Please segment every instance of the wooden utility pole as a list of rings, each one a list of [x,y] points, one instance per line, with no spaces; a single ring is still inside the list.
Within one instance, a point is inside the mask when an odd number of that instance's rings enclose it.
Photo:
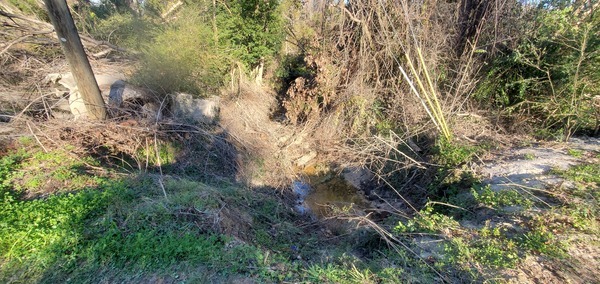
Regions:
[[[44,0],[51,20],[68,62],[80,93],[86,107],[87,114],[91,119],[103,120],[107,118],[107,114],[103,99],[79,36],[67,4],[65,0]]]

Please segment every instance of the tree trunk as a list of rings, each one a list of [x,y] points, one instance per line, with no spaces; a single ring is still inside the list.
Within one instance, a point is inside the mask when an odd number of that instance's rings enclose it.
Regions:
[[[458,38],[456,40],[456,54],[460,57],[464,52],[468,42],[476,35],[481,22],[484,18],[488,9],[491,0],[460,0],[459,28]]]
[[[87,114],[91,119],[103,120],[107,118],[106,110],[103,99],[79,36],[66,2],[65,0],[44,0],[47,8],[49,16],[53,24],[66,58],[70,66],[74,78],[87,110]]]

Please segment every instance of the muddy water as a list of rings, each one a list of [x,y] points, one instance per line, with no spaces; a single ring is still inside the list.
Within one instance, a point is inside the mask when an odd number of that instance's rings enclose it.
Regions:
[[[359,210],[363,210],[369,207],[369,203],[364,197],[362,193],[356,188],[350,184],[343,178],[339,176],[327,175],[323,176],[310,176],[306,182],[302,183],[295,182],[296,189],[305,189],[309,187],[308,193],[301,198],[297,208],[300,213],[306,213],[311,214],[318,219],[322,219],[336,216],[352,214]],[[304,187],[298,187],[298,185],[304,185]],[[301,212],[304,208],[306,212]]]

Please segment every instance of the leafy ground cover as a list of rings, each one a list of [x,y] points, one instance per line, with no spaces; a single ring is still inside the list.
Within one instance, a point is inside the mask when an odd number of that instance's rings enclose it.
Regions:
[[[29,140],[23,139],[0,159],[1,200],[0,207],[0,280],[7,283],[106,282],[157,282],[171,283],[230,282],[255,283],[269,282],[350,283],[416,283],[485,281],[495,279],[500,282],[530,280],[536,277],[523,278],[535,263],[544,263],[553,270],[566,273],[556,279],[590,280],[593,274],[581,274],[574,278],[570,271],[578,271],[581,256],[572,251],[584,238],[590,247],[598,244],[598,174],[597,152],[581,151],[589,162],[566,169],[556,169],[551,172],[571,184],[537,191],[517,186],[498,190],[484,180],[448,175],[442,186],[453,189],[445,197],[431,201],[410,219],[391,217],[376,225],[389,229],[395,241],[389,243],[371,227],[352,225],[344,232],[331,233],[325,224],[295,213],[285,195],[272,189],[247,187],[226,181],[206,183],[183,176],[134,173],[119,173],[119,168],[108,167],[92,158],[72,159],[68,148],[45,151]]]
[[[77,159],[64,159],[69,151],[55,150],[47,152],[31,145],[25,150],[11,151],[1,159],[0,248],[0,278],[3,283],[110,282],[148,282],[161,281],[169,283],[253,281],[260,282],[369,282],[411,279],[414,269],[406,274],[404,265],[394,268],[396,261],[414,263],[413,257],[393,255],[375,234],[363,231],[346,236],[333,236],[323,232],[317,223],[298,216],[273,192],[257,189],[252,190],[236,184],[224,183],[211,185],[179,177],[162,178],[156,175],[130,174],[115,179],[108,168],[104,176],[84,174],[93,160],[83,164]],[[78,182],[65,187],[52,183],[55,187],[46,186],[42,195],[31,181],[56,179],[57,172],[73,178]],[[373,256],[368,260],[356,255],[360,249]],[[433,280],[434,276],[425,266],[422,271]],[[56,163],[51,170],[45,168],[50,161]]]
[[[122,72],[132,83],[149,89],[151,100],[166,106],[173,92],[185,91],[195,98],[220,96],[222,109],[214,125],[187,125],[188,120],[172,116],[167,110],[148,121],[137,103],[126,106],[105,123],[72,122],[68,107],[69,94],[43,82],[46,75],[68,70],[39,1],[0,1],[1,16],[11,23],[0,36],[6,44],[0,54],[0,154],[0,281],[9,283],[106,282],[379,283],[500,282],[533,283],[598,282],[598,177],[600,173],[597,140],[571,144],[540,143],[514,136],[518,133],[565,141],[575,135],[598,135],[598,26],[597,3],[583,1],[499,2],[465,3],[433,2],[429,5],[413,2],[363,0],[339,5],[303,5],[298,1],[145,1],[101,1],[94,5],[81,0],[71,7],[97,75],[102,69]],[[363,191],[377,207],[354,210],[353,206],[324,205],[340,216],[316,220],[296,213],[288,185],[309,167],[321,167],[327,172],[365,166],[385,181]]]

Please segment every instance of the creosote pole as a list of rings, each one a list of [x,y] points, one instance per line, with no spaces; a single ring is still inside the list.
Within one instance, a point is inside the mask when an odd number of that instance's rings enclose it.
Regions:
[[[70,66],[70,68],[86,107],[88,116],[93,119],[102,120],[106,119],[107,115],[103,99],[85,52],[76,28],[67,4],[65,0],[44,0],[51,20],[60,42],[67,60]]]

